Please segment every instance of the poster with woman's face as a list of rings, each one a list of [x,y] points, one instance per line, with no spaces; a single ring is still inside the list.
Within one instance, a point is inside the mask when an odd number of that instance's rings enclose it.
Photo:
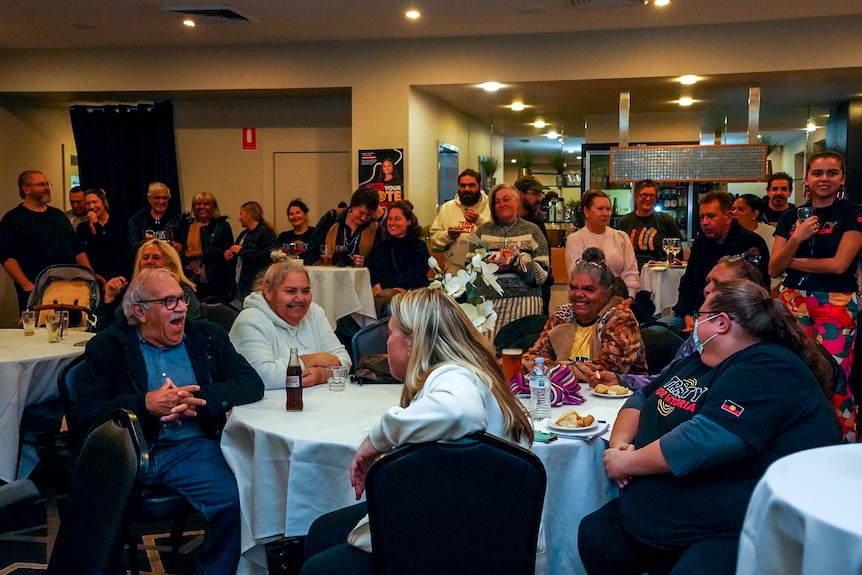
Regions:
[[[404,195],[403,182],[403,149],[399,148],[391,149],[359,150],[359,185],[368,185],[375,188],[379,192],[381,205],[386,206],[402,199]]]

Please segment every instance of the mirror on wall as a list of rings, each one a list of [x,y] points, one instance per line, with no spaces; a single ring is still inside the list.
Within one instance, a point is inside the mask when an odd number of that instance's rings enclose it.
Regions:
[[[454,198],[457,191],[457,177],[459,172],[458,165],[458,147],[442,142],[438,142],[438,181],[437,210],[444,203]]]

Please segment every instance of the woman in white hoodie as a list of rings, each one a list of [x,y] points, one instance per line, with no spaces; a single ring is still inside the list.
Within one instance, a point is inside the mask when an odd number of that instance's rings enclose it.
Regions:
[[[297,347],[302,370],[303,387],[307,387],[326,382],[328,378],[326,366],[352,366],[349,354],[334,333],[321,307],[312,302],[312,295],[308,273],[300,260],[289,259],[271,265],[254,292],[244,299],[244,308],[236,319],[230,331],[230,338],[235,347],[249,362],[263,379],[266,389],[284,388],[286,371],[291,347]]]

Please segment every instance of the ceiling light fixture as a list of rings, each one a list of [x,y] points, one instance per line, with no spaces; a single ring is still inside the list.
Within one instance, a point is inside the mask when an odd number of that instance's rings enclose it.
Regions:
[[[497,82],[493,81],[489,81],[479,85],[479,87],[488,92],[495,92],[504,86]]]
[[[678,80],[681,84],[686,85],[691,85],[695,84],[699,81],[699,77],[695,75],[683,75]]]
[[[556,131],[552,130],[546,134],[546,137],[549,139],[556,139],[560,136],[559,135]]]
[[[806,130],[809,132],[813,132],[817,130],[817,126],[814,124],[810,122],[809,122],[806,127]]]
[[[670,2],[670,0],[654,0],[654,5],[662,7],[668,5]]]
[[[542,129],[546,127],[547,125],[544,121],[540,120],[536,120],[532,125],[536,128],[538,129]]]
[[[183,25],[190,28],[194,28],[196,24],[195,25],[195,21],[189,18],[183,20]]]
[[[420,18],[421,14],[418,10],[414,9],[411,9],[405,12],[405,16],[409,19],[414,20],[418,20],[416,19]]]
[[[511,110],[514,111],[522,111],[525,109],[525,105],[521,102],[513,102],[510,106]]]
[[[509,161],[514,164],[515,163],[517,163],[517,159],[515,158],[513,158]]]
[[[681,97],[678,101],[679,106],[688,107],[686,106],[691,106],[694,102],[693,98],[687,97]]]

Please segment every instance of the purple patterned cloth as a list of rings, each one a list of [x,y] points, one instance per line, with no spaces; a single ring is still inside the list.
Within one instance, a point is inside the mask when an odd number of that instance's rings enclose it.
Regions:
[[[565,405],[581,405],[586,401],[580,394],[580,386],[568,366],[560,364],[550,369],[548,375],[551,383],[550,396],[552,407],[559,407]],[[529,383],[527,377],[517,372],[508,383],[510,388],[514,394],[529,394]]]

